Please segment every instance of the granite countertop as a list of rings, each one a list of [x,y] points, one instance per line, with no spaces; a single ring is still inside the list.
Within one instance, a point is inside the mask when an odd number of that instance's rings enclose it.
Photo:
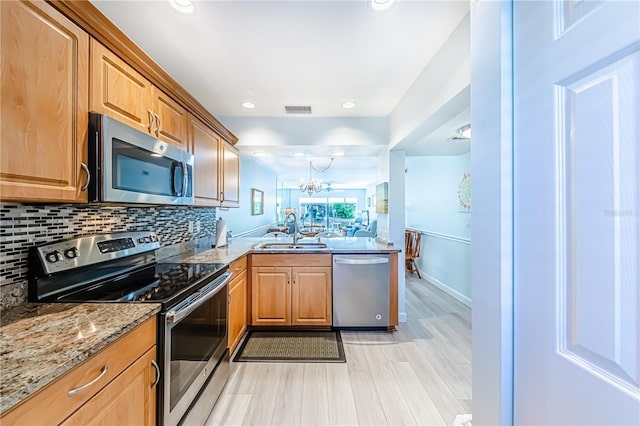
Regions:
[[[128,304],[124,310],[122,304],[41,304],[27,303],[2,312],[0,320],[0,414],[5,412],[89,357],[159,312],[160,304]]]
[[[290,238],[281,237],[277,239],[273,237],[243,237],[239,238],[232,238],[227,246],[219,248],[197,248],[163,260],[160,262],[171,263],[181,262],[190,263],[230,263],[249,253],[277,253],[307,253],[385,253],[400,252],[399,248],[382,243],[373,238],[340,237],[336,238],[320,238],[321,242],[327,244],[327,249],[311,250],[290,249],[292,250],[278,249],[269,250],[257,248],[261,243],[270,242],[291,242]],[[318,240],[314,237],[305,237],[299,242],[312,243]]]

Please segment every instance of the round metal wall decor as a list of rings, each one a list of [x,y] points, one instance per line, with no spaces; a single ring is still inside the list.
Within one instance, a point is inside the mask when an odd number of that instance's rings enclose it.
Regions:
[[[458,197],[460,204],[461,208],[467,211],[471,210],[471,173],[464,173],[459,185],[458,192]]]

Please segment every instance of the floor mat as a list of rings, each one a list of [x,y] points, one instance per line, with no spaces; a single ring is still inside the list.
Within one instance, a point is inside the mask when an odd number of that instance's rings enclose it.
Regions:
[[[251,330],[233,359],[238,362],[346,362],[340,331],[271,331]]]

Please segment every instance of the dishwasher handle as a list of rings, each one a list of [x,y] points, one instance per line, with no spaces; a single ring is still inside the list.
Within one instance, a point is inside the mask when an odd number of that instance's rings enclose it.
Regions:
[[[358,265],[383,264],[389,263],[389,257],[364,257],[360,259],[354,258],[349,258],[335,257],[333,261],[337,264]]]

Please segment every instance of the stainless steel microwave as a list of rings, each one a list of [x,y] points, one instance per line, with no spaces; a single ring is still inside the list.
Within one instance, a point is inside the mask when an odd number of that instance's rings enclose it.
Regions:
[[[192,154],[175,146],[162,141],[102,114],[90,113],[89,120],[89,168],[90,172],[89,193],[89,202],[158,204],[171,205],[193,205],[193,169],[194,159]]]

